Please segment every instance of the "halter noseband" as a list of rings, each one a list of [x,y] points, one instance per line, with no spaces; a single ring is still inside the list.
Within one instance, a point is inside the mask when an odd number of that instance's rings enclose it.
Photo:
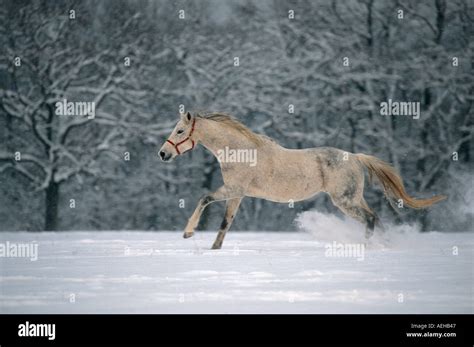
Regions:
[[[182,154],[179,150],[178,146],[189,140],[191,140],[192,144],[192,147],[183,153],[193,149],[195,145],[194,141],[191,137],[193,133],[195,128],[195,124],[196,118],[194,118],[193,121],[191,130],[188,136],[183,140],[175,144],[171,140],[167,139],[166,142],[167,142],[174,146],[178,154],[178,155]]]

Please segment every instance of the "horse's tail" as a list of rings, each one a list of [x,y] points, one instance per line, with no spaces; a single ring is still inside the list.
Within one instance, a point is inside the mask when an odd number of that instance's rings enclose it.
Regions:
[[[440,195],[425,199],[417,199],[409,196],[405,190],[403,182],[401,177],[391,165],[375,157],[360,153],[355,155],[361,164],[362,163],[368,170],[370,179],[374,174],[383,186],[385,195],[390,198],[401,199],[405,205],[415,209],[426,208],[446,198],[446,196]]]

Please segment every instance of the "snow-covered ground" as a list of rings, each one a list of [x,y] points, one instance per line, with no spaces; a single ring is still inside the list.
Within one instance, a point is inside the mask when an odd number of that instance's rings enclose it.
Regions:
[[[357,243],[363,240],[362,231],[350,223],[341,221],[334,217],[314,213],[300,216],[301,232],[229,232],[222,250],[209,250],[216,233],[197,232],[194,238],[184,240],[180,232],[68,232],[46,233],[6,232],[0,234],[0,242],[14,244],[36,242],[38,246],[38,260],[32,261],[28,258],[0,257],[0,313],[473,313],[473,261],[474,233],[418,233],[410,227],[389,228],[384,236],[377,236],[367,245]],[[329,250],[352,243],[359,246],[359,253],[330,254]]]

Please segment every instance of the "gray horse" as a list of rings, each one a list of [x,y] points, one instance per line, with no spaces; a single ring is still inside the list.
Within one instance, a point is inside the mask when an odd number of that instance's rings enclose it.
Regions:
[[[389,164],[375,157],[359,153],[355,154],[328,147],[301,149],[286,149],[268,137],[255,133],[231,116],[221,113],[213,113],[205,115],[187,113],[180,115],[180,119],[168,139],[158,152],[163,161],[170,161],[177,156],[191,150],[199,143],[213,153],[219,161],[224,183],[219,189],[202,197],[187,224],[184,234],[185,238],[193,236],[203,210],[212,202],[226,200],[225,215],[212,249],[220,249],[227,231],[230,227],[243,197],[248,196],[283,203],[295,202],[308,199],[320,192],[326,192],[341,211],[366,225],[366,238],[371,237],[375,226],[379,223],[377,216],[369,207],[363,197],[364,181],[364,166],[368,171],[371,178],[374,174],[381,183],[388,198],[395,199],[406,206],[417,209],[427,207],[446,198],[438,195],[427,199],[416,199],[409,196],[405,191],[402,179]]]

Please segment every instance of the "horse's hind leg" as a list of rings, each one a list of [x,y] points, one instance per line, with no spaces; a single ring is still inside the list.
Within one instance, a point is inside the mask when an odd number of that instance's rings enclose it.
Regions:
[[[366,226],[366,237],[367,239],[371,237],[373,233],[375,225],[378,224],[378,219],[376,215],[369,207],[365,201],[363,195],[364,177],[362,171],[356,170],[345,172],[345,177],[340,177],[331,184],[329,193],[334,204],[345,214],[357,220]]]
[[[223,241],[226,233],[229,229],[234,219],[240,205],[242,198],[231,199],[226,201],[226,209],[223,221],[222,220],[221,226],[215,241],[211,249],[221,249]]]
[[[376,214],[370,209],[365,201],[363,198],[350,200],[342,198],[332,198],[335,205],[343,212],[347,215],[357,220],[362,223],[366,226],[365,236],[368,240],[373,234],[375,225],[378,224],[378,218]]]
[[[349,161],[338,171],[332,171],[331,179],[326,181],[326,192],[330,195],[333,202],[343,213],[357,220],[366,226],[366,238],[370,238],[373,233],[375,225],[378,224],[378,219],[375,213],[369,207],[365,201],[363,196],[364,180],[364,173],[360,166],[354,164]]]

